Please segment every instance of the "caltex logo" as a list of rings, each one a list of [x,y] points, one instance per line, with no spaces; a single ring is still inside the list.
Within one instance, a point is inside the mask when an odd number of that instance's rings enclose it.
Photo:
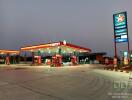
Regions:
[[[119,14],[118,18],[118,22],[123,22],[125,18],[125,16],[121,14]]]

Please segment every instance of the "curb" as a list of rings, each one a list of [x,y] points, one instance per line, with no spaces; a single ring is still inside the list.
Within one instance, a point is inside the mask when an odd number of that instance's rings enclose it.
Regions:
[[[131,72],[127,70],[123,70],[117,69],[119,70],[111,69],[103,69],[105,70],[118,72],[129,73]]]

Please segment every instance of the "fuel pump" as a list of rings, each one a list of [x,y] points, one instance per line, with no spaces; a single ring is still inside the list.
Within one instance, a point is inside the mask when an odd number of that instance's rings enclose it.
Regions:
[[[51,65],[51,59],[46,59],[45,64],[47,65]]]
[[[62,55],[56,54],[58,55],[53,56],[52,58],[52,62],[51,66],[55,67],[59,67],[62,66]]]
[[[77,63],[77,57],[75,56],[71,56],[71,61],[73,65],[76,65]]]
[[[9,65],[10,65],[10,58],[8,53],[6,56],[6,64]]]
[[[41,56],[34,56],[34,63],[38,65],[41,65]]]

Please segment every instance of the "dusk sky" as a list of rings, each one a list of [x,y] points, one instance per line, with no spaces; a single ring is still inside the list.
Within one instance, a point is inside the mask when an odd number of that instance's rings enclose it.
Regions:
[[[90,48],[91,48],[93,52],[108,52],[108,55],[113,56],[114,50],[113,43],[114,45],[113,38],[113,14],[118,12],[127,11],[128,15],[128,29],[130,41],[130,44],[132,44],[132,0],[0,0],[0,49],[13,49],[18,50],[21,46],[41,44],[44,43],[51,41],[55,42],[56,41],[65,40],[68,42],[85,47]],[[117,47],[120,47],[122,45],[126,48],[124,42]],[[130,45],[130,46],[132,50],[132,45]]]

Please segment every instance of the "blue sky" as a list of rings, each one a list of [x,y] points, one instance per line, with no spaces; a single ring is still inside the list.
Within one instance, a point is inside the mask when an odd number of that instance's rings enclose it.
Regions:
[[[128,15],[128,27],[130,42],[131,45],[132,43],[132,14],[131,10],[132,8],[131,3],[132,5],[132,0],[0,0],[0,49],[19,49],[21,46],[39,44],[46,43],[50,41],[54,41],[67,40],[68,42],[90,48],[95,52],[102,52],[100,51],[108,52],[108,55],[113,56],[114,51],[113,46],[113,20],[112,18],[114,13],[122,12],[123,11],[127,11]],[[118,51],[122,50],[126,50],[126,46],[125,43],[121,43],[123,44],[118,44]]]

